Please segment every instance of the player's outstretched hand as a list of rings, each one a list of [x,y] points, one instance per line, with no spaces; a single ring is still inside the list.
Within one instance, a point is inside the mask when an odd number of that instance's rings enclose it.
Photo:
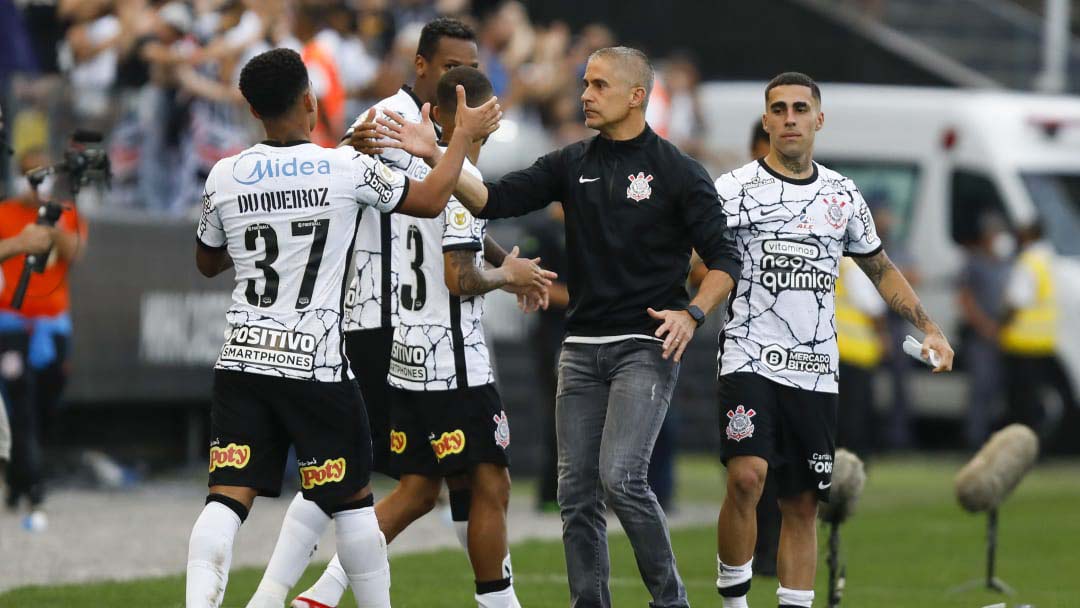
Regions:
[[[675,361],[679,362],[697,327],[696,323],[689,313],[684,310],[669,310],[657,311],[648,307],[648,312],[651,317],[662,322],[661,326],[655,331],[655,337],[664,338],[662,358],[667,359],[673,355]]]
[[[367,113],[362,122],[356,123],[352,126],[351,132],[348,144],[360,153],[374,156],[382,153],[385,147],[381,141],[383,134],[379,132],[378,125],[375,120],[376,114],[376,108],[371,108]]]
[[[504,273],[507,285],[527,289],[531,288],[546,290],[557,277],[556,273],[540,267],[540,258],[530,259],[519,258],[519,249],[516,245],[505,257],[499,269]]]
[[[407,120],[399,114],[391,110],[384,110],[383,114],[375,119],[378,137],[376,144],[388,148],[396,148],[401,149],[416,157],[427,160],[435,157],[439,152],[435,129],[430,117],[430,103],[424,103],[421,109],[421,122],[417,123]]]
[[[519,308],[522,312],[527,314],[541,310],[547,310],[549,303],[549,292],[547,288],[541,289],[530,288],[526,289],[512,288],[509,290],[516,295]]]
[[[934,332],[926,335],[922,343],[922,355],[925,360],[929,360],[930,350],[934,351],[938,359],[938,364],[933,370],[934,373],[948,372],[952,370],[954,356],[954,352],[945,336],[939,332]]]
[[[457,110],[455,118],[455,131],[470,138],[474,141],[482,140],[498,129],[502,114],[497,97],[493,97],[483,104],[474,108],[467,107],[464,87],[459,83],[456,87],[457,101]]]

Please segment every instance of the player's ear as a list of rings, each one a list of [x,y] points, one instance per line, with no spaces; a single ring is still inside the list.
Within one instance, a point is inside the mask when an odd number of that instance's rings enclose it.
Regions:
[[[645,87],[632,87],[631,93],[630,108],[643,107],[646,97]]]
[[[763,113],[761,118],[762,126],[762,127],[764,131],[769,132],[769,127],[767,119],[767,115]]]
[[[422,55],[418,53],[414,58],[414,67],[415,73],[417,77],[423,77],[426,71],[427,63],[426,59]]]
[[[251,114],[255,119],[260,120],[261,120],[261,117],[258,112],[254,109],[254,107],[249,104],[249,110]]]
[[[815,130],[820,130],[822,129],[825,117],[824,113],[819,111],[817,117]]]
[[[444,124],[441,119],[440,107],[436,105],[432,107],[430,111],[430,115],[433,121],[440,126]]]
[[[310,87],[305,90],[303,97],[304,108],[306,112],[312,112],[316,110],[314,95]]]

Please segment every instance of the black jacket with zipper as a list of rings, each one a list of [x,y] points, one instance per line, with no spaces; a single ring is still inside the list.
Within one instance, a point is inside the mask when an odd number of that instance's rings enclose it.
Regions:
[[[726,217],[710,177],[701,165],[646,126],[643,132],[631,140],[615,141],[599,136],[570,145],[539,158],[531,167],[507,174],[497,182],[487,183],[488,200],[479,217],[491,219],[520,216],[559,200],[564,204],[569,272],[565,278],[571,296],[567,316],[567,335],[575,336],[651,335],[660,324],[649,316],[646,308],[680,310],[690,303],[685,287],[692,247],[710,268],[724,271],[735,281],[740,275],[741,258],[726,224]]]

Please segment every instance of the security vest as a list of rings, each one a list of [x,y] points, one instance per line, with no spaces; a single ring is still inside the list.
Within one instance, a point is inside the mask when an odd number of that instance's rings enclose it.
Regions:
[[[303,47],[301,54],[302,60],[309,69],[318,68],[326,77],[326,89],[318,99],[318,118],[312,134],[312,141],[324,147],[336,147],[339,142],[339,131],[345,127],[345,115],[346,91],[341,81],[337,65],[333,57],[327,49],[314,39]]]
[[[835,316],[839,356],[842,363],[868,368],[876,367],[880,363],[882,356],[882,347],[871,316],[858,309],[851,300],[850,293],[845,284],[844,277],[849,273],[857,270],[855,263],[848,258],[843,258],[839,268],[839,275],[835,285]]]
[[[1054,354],[1056,347],[1057,310],[1051,265],[1051,253],[1043,248],[1029,247],[1022,252],[1017,260],[1018,268],[1026,269],[1036,279],[1036,297],[1029,305],[1017,310],[1013,318],[1000,334],[1000,347],[1007,353],[1025,356],[1041,356]]]

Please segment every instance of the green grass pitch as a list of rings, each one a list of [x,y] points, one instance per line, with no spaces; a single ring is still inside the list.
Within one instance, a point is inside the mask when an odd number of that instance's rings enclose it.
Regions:
[[[951,594],[950,589],[983,575],[985,517],[963,513],[953,499],[950,480],[962,462],[947,458],[886,459],[872,464],[858,515],[843,527],[843,549],[849,585],[842,605],[859,608],[978,608],[1004,601],[1010,608],[1027,604],[1039,608],[1080,608],[1080,462],[1042,463],[1020,486],[1001,511],[998,575],[1019,591],[1011,598],[981,589]],[[183,578],[175,576],[119,583],[22,588],[0,595],[0,607],[66,608],[87,607],[170,607],[183,605]],[[394,606],[400,608],[459,608],[473,605],[471,573],[464,555],[456,549],[408,555],[392,559]],[[531,541],[513,545],[517,593],[526,608],[558,607],[568,605],[561,544],[556,541]],[[715,531],[713,525],[678,530],[672,533],[681,572],[693,606],[720,606],[715,589]],[[611,536],[613,603],[619,607],[646,606],[649,599],[636,571],[629,545],[622,535]],[[681,499],[716,502],[723,493],[720,470],[710,459],[690,458],[680,464]],[[261,570],[243,569],[233,571],[224,606],[242,608],[257,584]],[[776,579],[756,577],[750,596],[750,605],[758,608],[775,606]],[[824,552],[819,565],[816,606],[827,606]],[[297,589],[303,588],[316,578],[322,566],[310,567]],[[341,606],[355,605],[348,598]]]

